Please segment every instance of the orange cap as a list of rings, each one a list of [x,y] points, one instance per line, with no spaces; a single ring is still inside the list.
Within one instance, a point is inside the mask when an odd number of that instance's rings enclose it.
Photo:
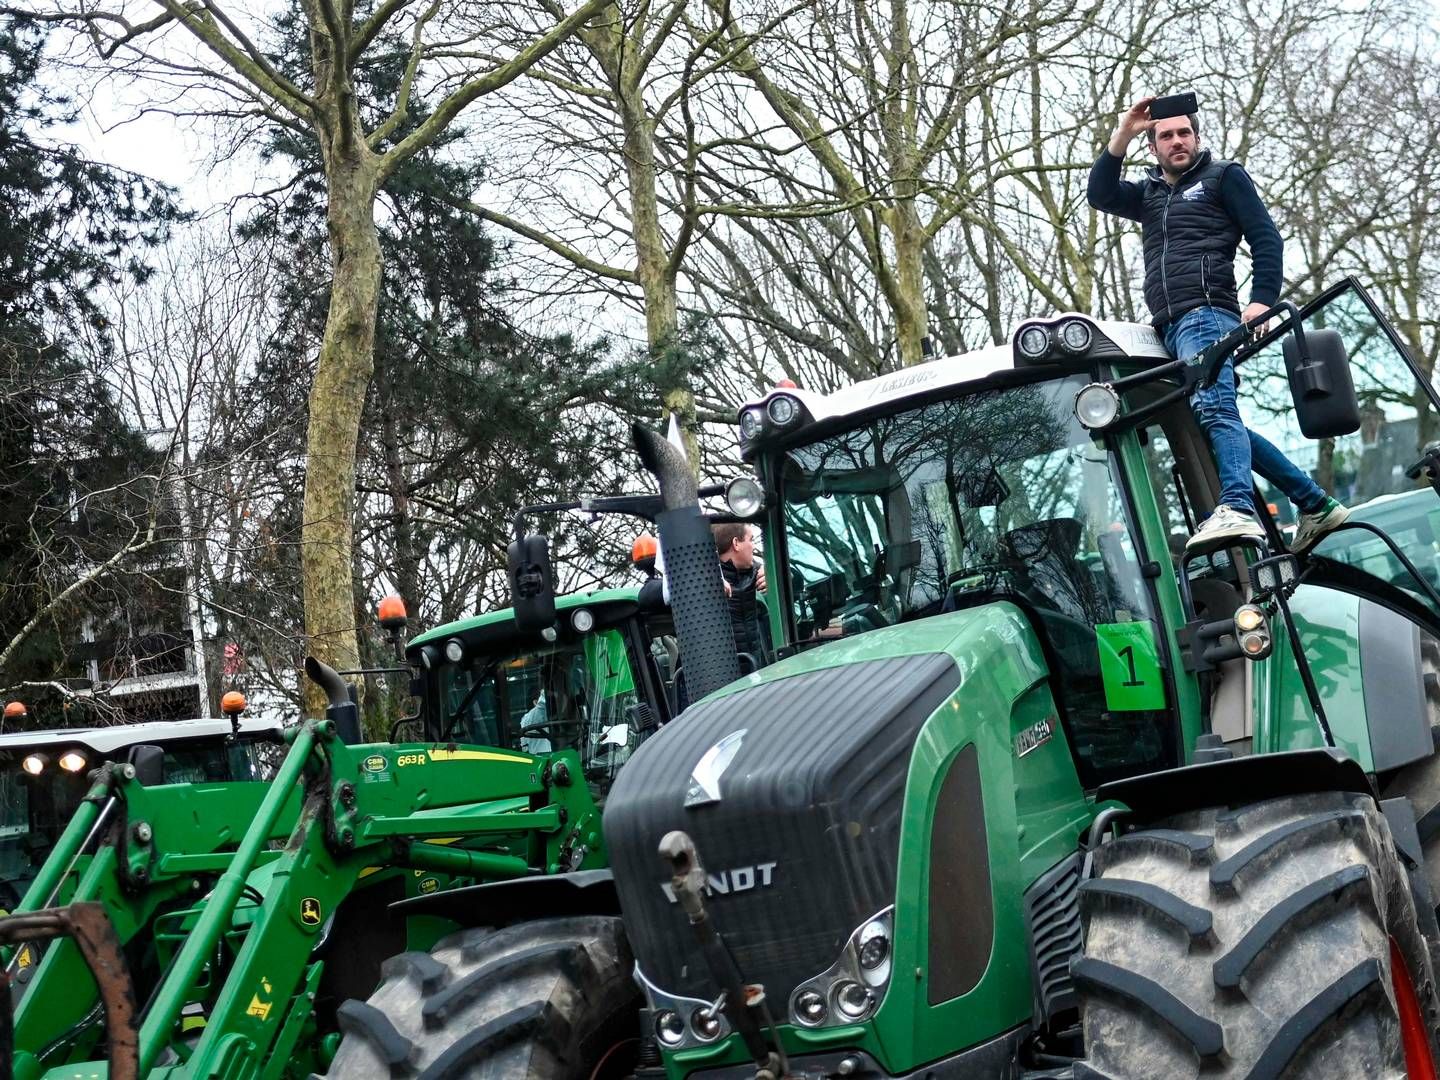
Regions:
[[[16,700],[7,703],[4,707],[4,719],[16,719],[24,717],[28,714],[27,706],[21,701]]]
[[[221,703],[221,711],[228,716],[242,713],[247,707],[246,697],[240,691],[229,691],[222,696]]]
[[[377,613],[380,624],[388,629],[403,626],[407,619],[407,612],[402,598],[397,594],[392,594],[383,598],[379,603]]]

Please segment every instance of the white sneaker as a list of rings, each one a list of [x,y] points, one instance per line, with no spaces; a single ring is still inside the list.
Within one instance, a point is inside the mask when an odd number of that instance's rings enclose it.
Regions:
[[[1297,530],[1290,544],[1292,552],[1302,553],[1313,547],[1320,539],[1346,521],[1351,510],[1333,498],[1327,498],[1326,503],[1315,513],[1301,513],[1298,518]]]
[[[1186,548],[1187,552],[1197,548],[1223,547],[1223,542],[1246,536],[1261,538],[1265,535],[1262,527],[1255,517],[1222,504],[1199,527],[1194,535],[1187,541]]]

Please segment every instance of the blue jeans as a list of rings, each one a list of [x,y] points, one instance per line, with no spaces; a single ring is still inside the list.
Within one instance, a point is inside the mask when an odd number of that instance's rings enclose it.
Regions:
[[[1212,448],[1221,485],[1219,504],[1250,514],[1254,513],[1252,470],[1283,492],[1301,513],[1317,512],[1326,503],[1326,493],[1269,441],[1244,426],[1238,410],[1233,362],[1227,359],[1214,385],[1193,393],[1191,407]],[[1201,306],[1186,313],[1165,330],[1165,345],[1175,358],[1188,359],[1241,325],[1239,317],[1229,310]]]

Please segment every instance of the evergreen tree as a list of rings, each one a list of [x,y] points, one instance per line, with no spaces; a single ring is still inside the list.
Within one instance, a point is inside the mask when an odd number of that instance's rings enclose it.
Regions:
[[[97,288],[125,277],[143,278],[147,270],[137,255],[160,240],[181,215],[167,188],[87,159],[75,148],[46,140],[47,130],[71,117],[73,105],[42,83],[43,34],[20,18],[0,22],[0,687],[73,675],[66,656],[78,638],[79,605],[125,585],[117,574],[86,574],[107,562],[152,493],[130,479],[153,463],[142,436],[127,425],[102,375],[107,339],[105,317],[93,298]]]

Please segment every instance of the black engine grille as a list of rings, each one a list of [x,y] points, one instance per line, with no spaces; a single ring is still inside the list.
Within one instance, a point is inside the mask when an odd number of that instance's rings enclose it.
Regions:
[[[661,888],[670,878],[657,853],[660,838],[673,828],[689,832],[708,872],[733,886],[736,871],[754,887],[711,896],[709,910],[748,980],[764,983],[772,998],[783,1002],[795,984],[829,967],[859,922],[894,902],[902,802],[915,738],[924,722],[957,688],[960,674],[948,654],[924,654],[852,664],[783,678],[699,704],[647,741],[627,764],[607,802],[604,828],[626,921],[638,961],[650,980],[672,993],[700,996],[712,989],[683,914]],[[694,766],[711,746],[741,728],[747,733],[720,781],[721,801],[687,808],[683,805]],[[769,886],[759,884],[769,863]]]

